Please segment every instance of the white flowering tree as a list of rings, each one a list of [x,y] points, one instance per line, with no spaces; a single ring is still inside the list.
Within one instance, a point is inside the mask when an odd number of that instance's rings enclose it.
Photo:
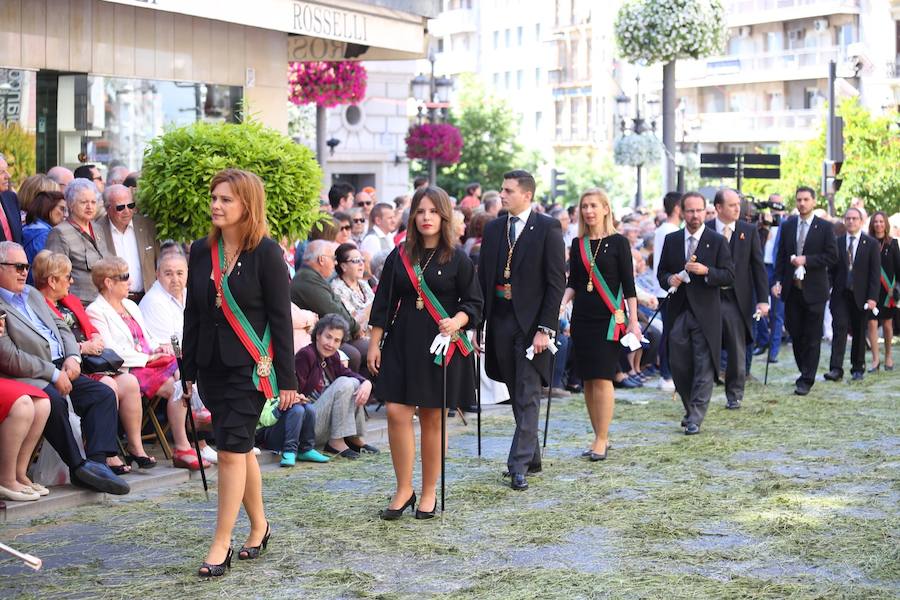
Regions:
[[[675,171],[674,167],[675,109],[675,61],[680,58],[699,58],[720,52],[724,44],[726,28],[722,0],[626,0],[618,12],[614,26],[616,38],[620,53],[627,60],[634,63],[652,64],[663,63],[663,144],[667,151],[666,190],[674,189]]]

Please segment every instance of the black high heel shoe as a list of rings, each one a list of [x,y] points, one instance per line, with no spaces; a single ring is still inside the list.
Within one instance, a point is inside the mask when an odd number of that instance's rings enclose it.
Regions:
[[[437,500],[435,500],[435,504],[431,511],[422,511],[417,508],[415,511],[415,519],[420,520],[425,520],[434,518],[436,514],[437,504]]]
[[[157,463],[154,459],[149,456],[139,456],[130,454],[126,454],[125,459],[125,463],[130,466],[132,463],[136,463],[140,469],[150,469],[155,467]]]
[[[259,557],[261,550],[266,548],[271,534],[269,524],[267,521],[267,529],[260,545],[251,547],[242,546],[238,553],[238,560],[247,560],[256,559]]]
[[[380,518],[384,520],[394,520],[399,519],[407,508],[414,508],[416,501],[416,496],[414,491],[408,501],[398,509],[392,509],[389,507],[380,511]]]
[[[233,548],[229,547],[225,560],[219,564],[212,564],[205,562],[203,562],[198,570],[198,576],[207,578],[218,577],[225,575],[226,569],[231,569],[231,563],[233,552]]]

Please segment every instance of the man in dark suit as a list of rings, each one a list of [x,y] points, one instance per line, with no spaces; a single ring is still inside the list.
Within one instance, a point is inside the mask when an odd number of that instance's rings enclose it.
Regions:
[[[743,398],[746,379],[746,359],[747,341],[752,340],[754,315],[758,313],[760,318],[766,316],[769,307],[767,302],[753,303],[754,293],[756,298],[768,299],[768,284],[759,236],[755,226],[740,220],[741,200],[739,193],[732,189],[724,188],[715,193],[714,204],[717,217],[706,222],[706,227],[714,230],[726,239],[734,267],[734,284],[721,287],[722,309],[723,343],[727,358],[725,375],[726,409],[739,409]]]
[[[853,380],[862,380],[865,362],[866,341],[865,337],[867,322],[866,312],[875,307],[879,293],[881,263],[880,258],[880,246],[875,239],[861,232],[863,217],[859,209],[850,207],[843,216],[847,233],[837,238],[838,260],[828,269],[832,287],[830,302],[832,317],[833,338],[829,372],[825,374],[825,380],[838,381],[843,377],[843,363],[846,346],[848,330],[853,339],[851,347],[851,375]]]
[[[10,178],[9,167],[4,155],[0,153],[0,241],[12,241],[18,243],[22,243],[22,230],[20,208],[17,195],[10,187]]]
[[[714,383],[718,378],[717,367],[721,355],[722,329],[721,287],[734,285],[734,268],[725,238],[705,225],[706,199],[698,192],[688,192],[681,198],[681,207],[686,229],[668,234],[665,239],[657,275],[661,287],[675,290],[669,298],[664,326],[669,332],[669,360],[675,386],[684,406],[685,414],[682,424],[686,435],[698,434],[707,410]]]
[[[526,472],[533,473],[542,470],[538,429],[541,385],[551,386],[551,353],[548,349],[556,334],[559,311],[565,285],[565,251],[559,221],[531,210],[536,186],[534,178],[526,171],[514,170],[505,174],[500,197],[509,215],[492,221],[485,227],[479,259],[478,275],[485,301],[485,319],[487,324],[486,371],[491,378],[505,383],[509,391],[516,425],[507,464],[513,490],[527,490]],[[526,351],[532,345],[534,349],[533,361],[526,358]]]
[[[64,321],[52,313],[40,292],[25,283],[28,268],[26,254],[20,245],[4,240],[0,245],[0,310],[6,312],[7,335],[0,338],[0,371],[30,385],[43,389],[50,397],[51,411],[43,434],[70,469],[72,481],[99,491],[115,494],[127,494],[130,488],[125,481],[113,473],[104,461],[117,453],[116,438],[118,417],[115,393],[105,385],[81,374],[81,359],[76,339]],[[80,417],[85,441],[86,461],[82,456],[70,426],[67,395],[76,413]]]
[[[819,361],[823,329],[825,304],[829,296],[828,268],[837,261],[837,248],[831,223],[814,215],[815,201],[815,192],[811,187],[801,186],[795,194],[795,204],[799,214],[784,221],[780,229],[780,237],[775,259],[775,283],[772,289],[773,295],[785,301],[785,325],[791,337],[794,355],[800,374],[796,381],[794,393],[798,395],[807,395],[814,383]]]

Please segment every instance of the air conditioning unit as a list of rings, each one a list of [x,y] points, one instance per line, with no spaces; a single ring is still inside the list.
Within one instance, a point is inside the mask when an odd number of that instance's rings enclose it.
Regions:
[[[823,18],[813,20],[813,27],[814,31],[819,32],[823,32],[828,30],[828,20]]]
[[[750,37],[751,31],[751,27],[749,26],[742,26],[741,28],[740,26],[738,33],[739,33],[739,37],[743,38],[747,38]]]

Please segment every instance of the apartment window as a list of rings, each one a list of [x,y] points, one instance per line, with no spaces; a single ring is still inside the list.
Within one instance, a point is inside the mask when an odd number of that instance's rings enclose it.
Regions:
[[[591,70],[591,66],[593,62],[592,51],[592,39],[588,38],[586,41],[586,59],[585,64],[586,78],[591,79],[592,75]]]
[[[570,116],[571,138],[574,139],[583,139],[583,116],[584,98],[572,98],[571,101]]]
[[[555,135],[556,139],[563,139],[563,127],[564,105],[564,100],[556,100],[555,105]]]
[[[536,41],[541,41],[541,25],[542,24],[538,23],[535,26],[535,37]]]
[[[840,26],[838,30],[838,45],[844,49],[851,44],[856,42],[856,29],[854,25],[850,23],[847,23]]]
[[[593,110],[594,98],[588,97],[586,100],[586,117],[585,121],[586,129],[585,129],[587,137],[590,138],[592,134],[593,128]]]
[[[494,31],[493,34],[493,48],[498,50],[499,46],[499,31]]]
[[[504,33],[505,43],[505,47],[509,48],[511,45],[511,29],[506,29]]]
[[[792,29],[788,31],[788,49],[797,49],[805,47],[805,37],[806,31],[803,29]]]
[[[512,73],[507,71],[504,75],[504,81],[505,89],[509,90],[510,88],[511,90],[511,79]]]
[[[541,70],[538,66],[538,68],[535,68],[535,86],[538,87],[541,85]]]
[[[495,89],[499,89],[500,87],[500,80],[501,82],[500,76],[501,78],[500,73],[494,73],[493,76],[493,85]]]
[[[524,86],[524,71],[519,69],[516,73],[516,87],[518,90],[522,90]]]
[[[819,107],[822,102],[822,96],[817,88],[806,88],[804,91],[804,109],[814,109]]]
[[[542,122],[542,111],[537,111],[534,116],[534,127],[536,132],[540,133]]]
[[[784,48],[784,36],[782,31],[778,31],[776,32],[767,32],[765,40],[765,50],[770,53],[781,52]]]
[[[444,52],[444,38],[438,38],[437,43],[437,52],[440,53]]]
[[[573,80],[578,80],[581,76],[581,68],[578,51],[579,49],[579,42],[576,38],[570,41],[570,50],[568,62],[570,66]]]
[[[523,27],[518,25],[517,30],[517,46],[522,46],[523,44]]]

